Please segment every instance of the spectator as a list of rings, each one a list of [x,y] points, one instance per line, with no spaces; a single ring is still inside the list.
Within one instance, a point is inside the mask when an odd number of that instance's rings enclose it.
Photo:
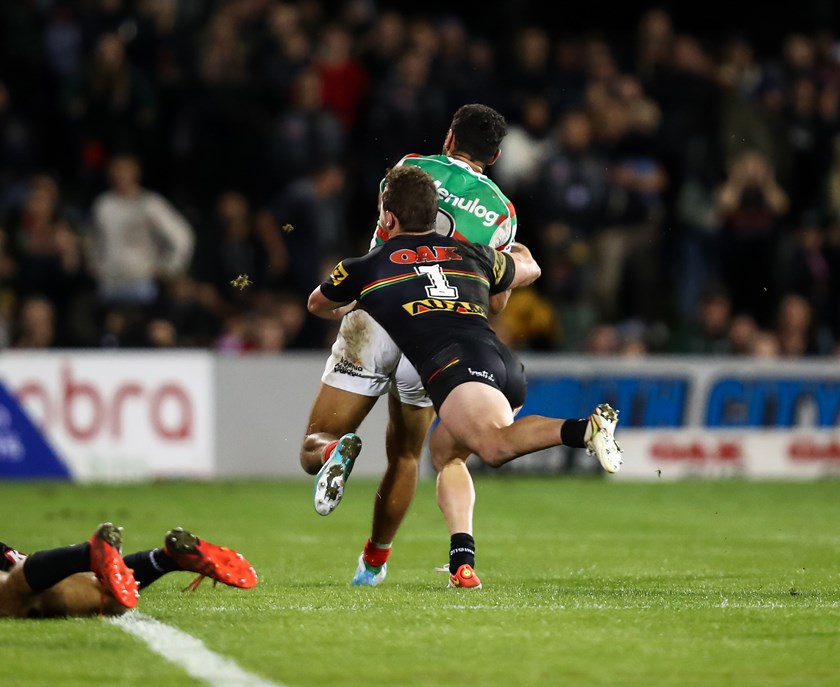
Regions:
[[[729,352],[732,355],[745,356],[753,355],[754,345],[758,337],[763,334],[752,317],[748,315],[736,315],[732,319],[729,329],[728,337],[729,345]]]
[[[324,84],[315,68],[305,68],[296,75],[290,94],[290,102],[278,119],[270,148],[270,180],[273,188],[283,187],[295,180],[307,175],[315,168],[329,162],[343,162],[347,138],[345,130],[337,116],[325,106],[323,95]]]
[[[277,3],[268,10],[268,34],[264,43],[258,49],[252,60],[254,70],[261,78],[266,87],[271,91],[272,102],[281,112],[286,103],[288,96],[299,73],[306,65],[311,56],[311,41],[300,25],[300,11],[297,6],[286,3]]]
[[[543,276],[535,285],[546,293],[564,311],[562,316],[565,341],[574,348],[581,342],[595,315],[593,304],[585,297],[591,290],[591,246],[596,230],[605,225],[608,197],[610,188],[606,160],[594,146],[591,120],[583,110],[572,110],[563,115],[556,128],[556,137],[552,149],[540,166],[533,192],[532,212],[537,228],[538,243],[533,244],[533,250],[543,269]]]
[[[780,355],[787,357],[799,357],[817,353],[817,345],[811,308],[807,300],[801,296],[794,294],[786,294],[781,300],[778,308],[775,331]]]
[[[21,295],[38,294],[48,298],[54,305],[64,309],[67,305],[69,296],[77,285],[76,280],[80,275],[82,266],[81,255],[77,238],[69,224],[58,215],[58,189],[54,179],[43,175],[33,178],[12,235],[18,271],[18,284]]]
[[[348,132],[355,127],[360,107],[368,94],[369,86],[368,76],[359,58],[354,54],[351,34],[341,26],[333,24],[324,28],[313,58],[313,65],[321,81],[321,94],[325,107],[335,115]]]
[[[759,330],[755,335],[751,342],[751,347],[749,351],[749,355],[756,358],[764,358],[771,359],[778,358],[781,353],[779,342],[776,336],[769,332]]]
[[[40,296],[31,296],[22,302],[18,319],[17,333],[14,343],[14,348],[21,349],[32,349],[36,350],[53,348],[56,343],[55,318],[55,308],[49,300]]]
[[[148,80],[127,60],[124,43],[116,33],[104,33],[97,37],[95,50],[78,73],[68,77],[63,94],[63,107],[66,114],[75,167],[73,171],[84,185],[78,191],[85,194],[97,184],[107,156],[121,150],[154,150],[157,142],[154,135],[157,106],[154,90]]]
[[[830,353],[834,346],[833,320],[840,301],[840,296],[835,287],[834,267],[839,257],[835,247],[826,239],[830,227],[818,213],[813,212],[804,214],[794,234],[781,245],[784,252],[779,271],[780,290],[784,293],[798,294],[807,300],[814,313],[816,342],[820,353]]]
[[[0,190],[0,212],[2,212],[6,193],[17,184],[24,180],[34,169],[37,152],[37,147],[27,118],[17,111],[10,91],[0,76]]]
[[[246,305],[250,302],[253,291],[265,288],[273,288],[282,284],[288,269],[288,252],[277,228],[271,220],[268,224],[264,217],[255,215],[247,198],[240,192],[231,190],[223,193],[217,200],[215,217],[208,228],[199,237],[193,271],[198,281],[209,285],[226,300]],[[241,274],[249,275],[254,284],[254,290],[230,290],[230,280]]]
[[[495,181],[505,189],[514,202],[531,188],[536,181],[539,166],[547,155],[551,147],[551,129],[552,121],[550,105],[544,95],[536,95],[525,99],[516,122],[510,125],[507,135],[502,144],[502,154],[492,168],[492,175]]]
[[[301,294],[309,290],[313,274],[325,274],[329,270],[327,266],[337,261],[336,257],[347,245],[347,233],[345,228],[343,207],[346,178],[343,168],[337,164],[331,163],[317,168],[306,177],[295,182],[273,199],[263,217],[274,224],[271,233],[274,237],[282,236],[288,252],[288,271],[283,286]]]
[[[547,29],[533,25],[524,27],[514,32],[512,44],[512,54],[503,56],[505,65],[501,72],[502,88],[507,98],[504,111],[505,115],[521,111],[524,102],[528,97],[540,94],[546,95],[553,106],[557,97],[552,91],[551,50],[551,41]]]
[[[594,238],[592,287],[601,318],[607,321],[622,319],[636,313],[650,321],[663,314],[657,306],[662,300],[654,298],[658,287],[656,277],[659,273],[660,226],[664,215],[663,197],[668,181],[663,167],[656,156],[657,148],[655,138],[661,118],[661,113],[655,103],[645,96],[637,79],[626,76],[614,81],[615,94],[604,101],[601,111],[603,116],[601,138],[610,158],[610,186],[607,226],[599,230]]]
[[[364,197],[364,203],[354,206],[356,215],[375,207],[378,184],[385,168],[399,160],[405,150],[425,150],[428,146],[428,141],[435,140],[441,130],[445,130],[449,123],[450,110],[443,90],[430,75],[432,59],[427,53],[414,49],[403,53],[398,61],[393,65],[388,77],[373,90],[363,127],[365,143],[365,163],[360,171],[359,188]]]
[[[190,265],[195,240],[192,228],[181,214],[162,196],[141,186],[140,180],[141,170],[136,157],[123,155],[112,159],[108,167],[111,189],[96,197],[92,208],[91,265],[97,284],[99,301],[105,309],[124,307],[144,313],[150,312],[157,303],[160,293],[161,283],[187,271]]]
[[[743,153],[730,164],[728,176],[717,192],[717,209],[722,219],[721,240],[721,272],[725,286],[731,295],[735,313],[752,313],[760,326],[769,326],[772,315],[772,306],[776,291],[774,268],[776,245],[781,220],[787,212],[789,204],[787,195],[777,182],[766,156],[754,150]]]
[[[672,348],[675,352],[699,355],[720,355],[728,353],[730,348],[728,337],[730,331],[731,309],[731,302],[728,294],[723,289],[709,289],[700,300],[697,313],[694,321],[677,332],[672,343]]]
[[[402,52],[406,41],[406,20],[402,15],[394,11],[383,10],[375,19],[372,27],[365,33],[360,42],[360,58],[372,84],[379,83],[387,77],[393,65],[398,59]]]

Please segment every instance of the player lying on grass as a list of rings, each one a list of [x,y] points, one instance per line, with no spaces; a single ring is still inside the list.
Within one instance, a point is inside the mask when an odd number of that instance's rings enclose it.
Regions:
[[[487,320],[491,295],[534,282],[541,270],[525,247],[507,253],[435,233],[437,193],[433,179],[420,168],[402,166],[388,171],[380,201],[379,220],[388,231],[388,241],[364,256],[340,261],[329,279],[312,291],[308,304],[311,313],[326,318],[340,317],[354,308],[362,308],[385,329],[418,372],[440,419],[429,440],[433,463],[440,474],[451,462],[463,462],[473,453],[495,468],[525,454],[560,445],[592,449],[605,469],[614,473],[621,465],[621,451],[613,436],[618,413],[604,403],[588,418],[564,420],[533,415],[514,421],[514,415],[525,401],[526,383],[523,365],[498,338]],[[471,531],[472,504],[465,503],[457,484],[452,491],[456,506],[449,507],[446,494],[438,496],[452,534],[450,556],[450,584],[454,586],[481,587],[474,570],[475,547]]]
[[[257,575],[248,561],[236,551],[204,541],[182,528],[175,528],[166,534],[163,547],[121,556],[122,530],[109,522],[99,526],[87,542],[25,555],[0,542],[0,617],[47,617],[103,615],[118,615],[137,605],[140,591],[167,573],[181,571],[200,574],[186,589],[195,589],[205,576],[233,587],[252,588],[257,584]]]

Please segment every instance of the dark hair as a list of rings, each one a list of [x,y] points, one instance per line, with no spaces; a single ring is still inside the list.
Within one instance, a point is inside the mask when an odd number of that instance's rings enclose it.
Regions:
[[[474,160],[486,164],[491,161],[507,133],[507,124],[504,116],[489,106],[478,104],[468,104],[462,106],[455,112],[450,127],[454,134],[457,148]]]
[[[390,169],[385,177],[382,198],[383,209],[391,212],[398,218],[402,231],[412,233],[424,232],[434,228],[436,220],[438,205],[437,189],[431,176],[419,167],[406,165]]]

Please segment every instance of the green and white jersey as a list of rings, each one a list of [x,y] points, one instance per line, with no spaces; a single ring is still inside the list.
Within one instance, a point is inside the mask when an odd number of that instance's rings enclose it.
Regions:
[[[461,240],[487,245],[506,252],[515,240],[517,222],[514,206],[494,182],[485,175],[475,171],[465,162],[443,155],[429,155],[408,154],[394,166],[411,165],[419,167],[431,175],[437,188],[439,203],[437,219],[437,233]],[[371,242],[371,249],[384,243],[388,239],[387,230],[378,226]],[[380,192],[384,183],[384,178],[380,185]]]

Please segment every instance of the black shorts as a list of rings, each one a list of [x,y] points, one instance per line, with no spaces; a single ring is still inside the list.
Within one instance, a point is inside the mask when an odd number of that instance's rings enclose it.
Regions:
[[[509,349],[496,339],[482,337],[455,343],[448,346],[419,369],[420,375],[437,412],[446,398],[455,387],[470,381],[483,383],[498,389],[503,393],[514,411],[523,405],[526,397],[526,379],[523,364],[513,355]]]

